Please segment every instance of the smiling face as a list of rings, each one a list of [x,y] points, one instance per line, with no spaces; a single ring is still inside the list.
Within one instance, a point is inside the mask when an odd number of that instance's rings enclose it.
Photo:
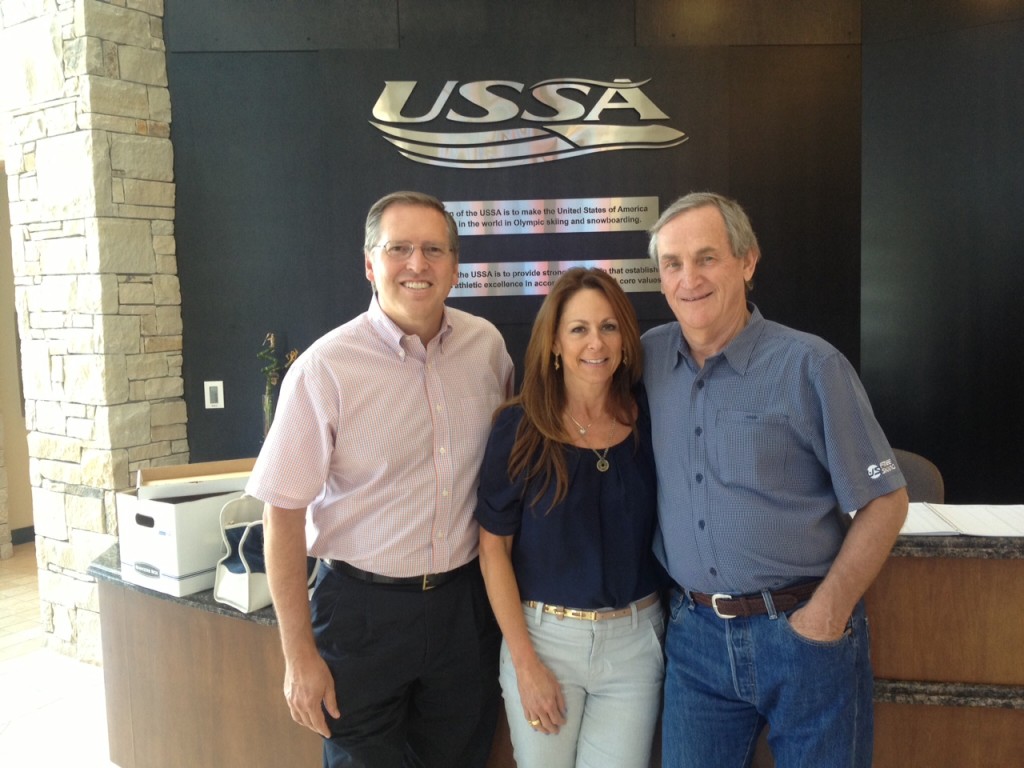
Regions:
[[[722,214],[712,205],[689,210],[672,219],[661,228],[657,236],[657,248],[662,289],[688,343],[700,360],[721,351],[747,323],[746,284],[753,276],[757,260],[757,252],[751,251],[738,257],[732,252]]]
[[[447,250],[450,246],[447,222],[441,212],[427,206],[396,203],[386,208],[381,216],[379,237],[376,246],[364,252],[366,277],[375,286],[379,303],[384,313],[406,333],[418,335],[425,344],[439,332],[445,299],[458,280],[457,256],[449,249],[438,258],[428,258],[421,246],[437,245]],[[417,246],[407,257],[392,257],[381,246],[386,243],[408,243]]]
[[[579,290],[566,301],[557,328],[553,351],[561,355],[566,386],[582,385],[593,386],[607,386],[622,360],[623,341],[619,323],[611,304],[601,291],[590,288]]]

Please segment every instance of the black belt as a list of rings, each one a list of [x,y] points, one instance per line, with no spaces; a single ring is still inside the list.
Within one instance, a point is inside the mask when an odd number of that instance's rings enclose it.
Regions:
[[[720,618],[727,619],[769,614],[768,602],[762,593],[739,596],[734,596],[718,593],[712,595],[682,590],[687,593],[696,604],[712,608]],[[822,580],[818,579],[813,581],[769,592],[772,605],[776,611],[788,611],[811,597]]]
[[[333,571],[366,583],[404,588],[414,591],[424,591],[439,587],[455,579],[465,571],[476,565],[478,561],[475,558],[469,562],[452,570],[446,572],[409,577],[393,577],[362,570],[346,562],[338,560],[324,559],[324,564]]]

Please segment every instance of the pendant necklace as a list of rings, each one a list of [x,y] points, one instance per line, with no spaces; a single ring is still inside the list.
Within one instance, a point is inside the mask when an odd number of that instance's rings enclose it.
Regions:
[[[593,422],[585,426],[584,426],[573,417],[572,414],[567,411],[570,419],[576,426],[580,435],[585,436],[592,425]]]
[[[610,449],[610,446],[605,448],[603,452],[599,452],[595,449],[591,448],[594,454],[598,457],[598,461],[596,463],[596,467],[599,472],[605,472],[609,469],[610,465],[606,457]]]

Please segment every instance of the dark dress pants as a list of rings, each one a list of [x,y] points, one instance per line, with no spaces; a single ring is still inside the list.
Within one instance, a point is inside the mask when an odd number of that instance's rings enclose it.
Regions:
[[[334,676],[340,719],[327,718],[333,736],[324,741],[324,768],[483,768],[489,755],[500,704],[496,667],[501,636],[489,606],[479,569],[472,566],[452,581],[427,591],[384,585],[372,585],[322,567],[311,603],[314,635],[321,654]]]

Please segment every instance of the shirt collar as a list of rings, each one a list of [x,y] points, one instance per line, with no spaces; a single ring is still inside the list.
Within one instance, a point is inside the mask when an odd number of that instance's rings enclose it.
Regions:
[[[746,302],[750,315],[747,325],[732,339],[722,351],[713,357],[723,357],[733,370],[740,375],[745,374],[753,350],[765,327],[765,321],[757,306],[750,302]],[[679,360],[686,359],[692,363],[692,357],[688,343],[682,333],[681,327],[677,323],[678,343],[678,350],[677,365]]]
[[[371,324],[389,347],[393,349],[398,356],[404,360],[407,352],[405,338],[410,335],[405,333],[383,310],[380,306],[377,296],[375,294],[371,299],[368,311],[368,317]],[[444,307],[440,332],[435,338],[439,345],[440,350],[443,351],[445,342],[452,332],[452,328],[447,307]]]

